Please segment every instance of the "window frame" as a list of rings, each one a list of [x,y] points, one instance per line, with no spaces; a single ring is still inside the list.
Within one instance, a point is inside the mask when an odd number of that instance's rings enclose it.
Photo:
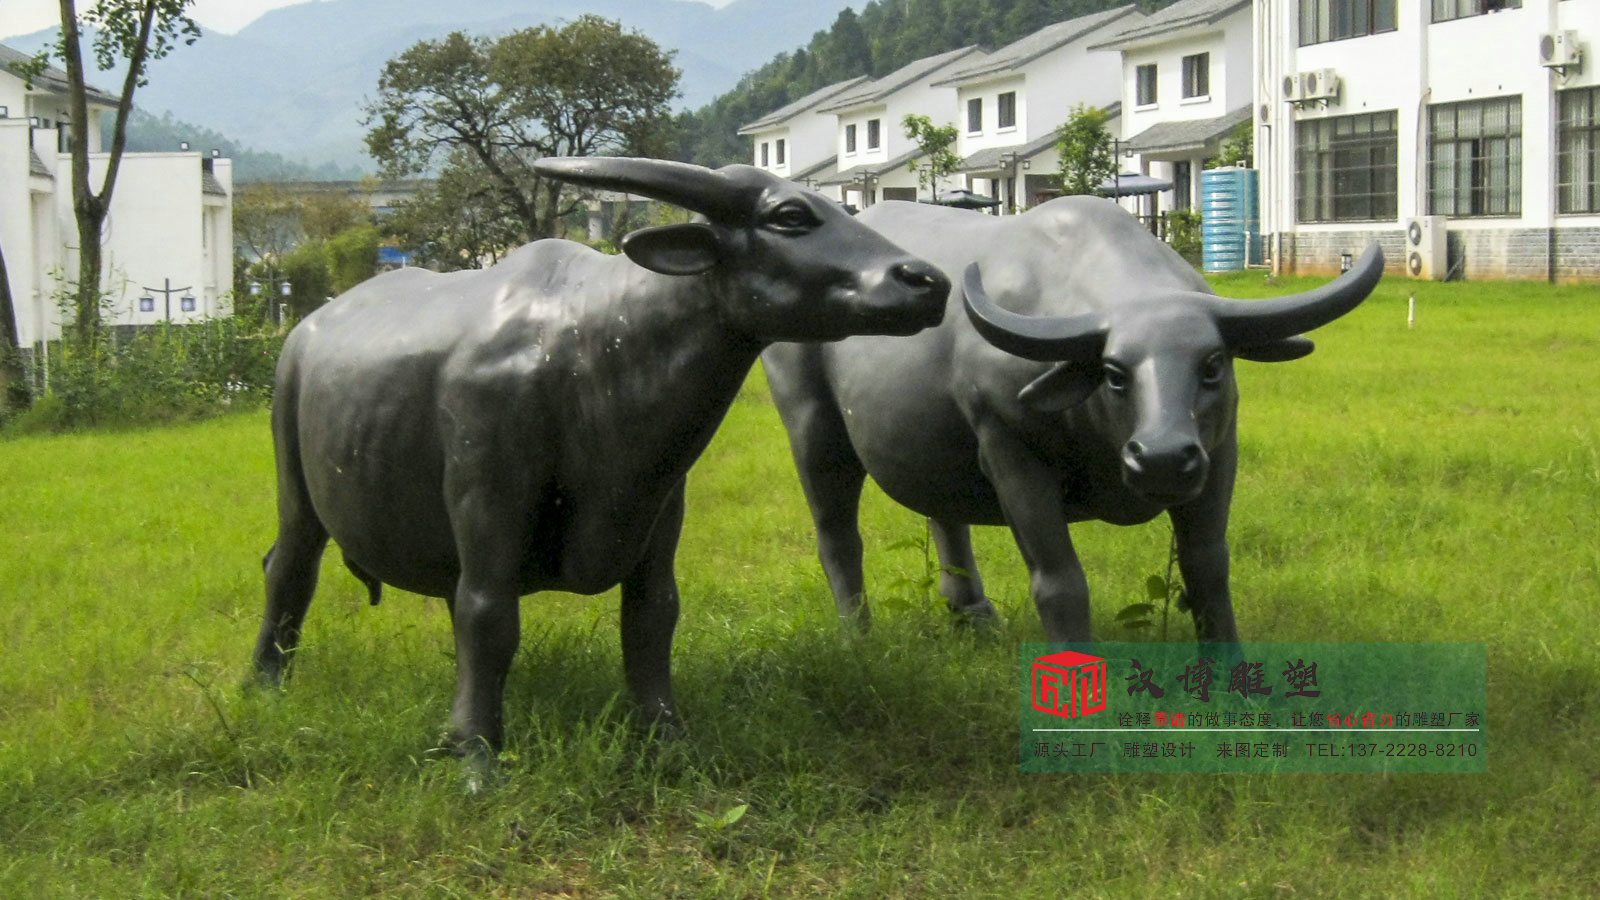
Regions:
[[[766,168],[770,167],[770,161],[769,156],[770,146],[769,142],[763,141],[760,145],[760,164],[762,168]]]
[[[1182,56],[1182,99],[1209,98],[1209,72],[1210,68],[1209,51]]]
[[[997,120],[997,131],[1017,128],[1016,101],[1017,91],[1013,90],[997,94],[996,112]]]
[[[873,118],[866,121],[866,151],[874,151],[882,148],[882,131],[880,118]]]
[[[1439,23],[1453,21],[1522,8],[1523,4],[1522,0],[1428,0],[1429,18],[1430,23]],[[1440,12],[1446,7],[1451,7],[1449,11]]]
[[[1523,124],[1521,94],[1463,101],[1432,104],[1427,107],[1426,208],[1429,214],[1444,215],[1454,218],[1520,218],[1522,214],[1523,172],[1522,157]],[[1490,133],[1485,123],[1495,105],[1503,106],[1506,112],[1506,126],[1503,133]],[[1493,181],[1498,163],[1503,163],[1504,209],[1496,209]],[[1464,119],[1471,128],[1475,118],[1477,135],[1462,137]],[[1504,158],[1497,161],[1493,146],[1503,140]],[[1438,185],[1439,177],[1447,168],[1450,182],[1447,188]],[[1449,134],[1441,137],[1446,113],[1450,117]],[[1468,151],[1465,172],[1459,164],[1463,148]],[[1447,191],[1451,202],[1442,209],[1440,201]],[[1460,199],[1462,192],[1466,195],[1465,212]]]
[[[845,148],[844,152],[848,155],[854,155],[857,151],[857,127],[855,123],[850,123],[844,126],[844,144]]]
[[[982,124],[983,116],[982,111],[983,103],[981,97],[968,98],[966,113],[966,134],[982,134]]]
[[[1557,214],[1580,215],[1600,213],[1600,86],[1589,86],[1556,91],[1557,105]],[[1582,179],[1574,178],[1574,158],[1581,159]],[[1586,108],[1580,121],[1575,114],[1580,101]],[[1574,202],[1578,190],[1586,197],[1582,203]]]
[[[1398,110],[1382,110],[1373,112],[1295,120],[1294,127],[1294,184],[1295,222],[1305,224],[1398,221],[1399,168],[1398,163]]]
[[[786,139],[777,139],[775,142],[775,166],[786,166]]]
[[[1158,84],[1159,72],[1157,63],[1152,62],[1135,66],[1135,108],[1141,108],[1155,106],[1159,104],[1159,95]],[[1148,84],[1149,91],[1147,100],[1145,98],[1145,89]]]
[[[1398,31],[1398,0],[1299,0],[1296,22],[1298,45],[1302,47]]]

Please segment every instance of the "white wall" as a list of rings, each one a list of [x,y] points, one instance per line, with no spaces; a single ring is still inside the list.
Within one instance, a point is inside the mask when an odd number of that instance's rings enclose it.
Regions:
[[[1123,139],[1131,138],[1162,122],[1216,118],[1251,102],[1251,18],[1248,10],[1241,10],[1220,21],[1212,31],[1124,50],[1122,67]],[[1208,95],[1196,98],[1183,98],[1183,58],[1198,53],[1209,53]],[[1137,104],[1137,68],[1153,62],[1157,67],[1157,103],[1142,107]]]

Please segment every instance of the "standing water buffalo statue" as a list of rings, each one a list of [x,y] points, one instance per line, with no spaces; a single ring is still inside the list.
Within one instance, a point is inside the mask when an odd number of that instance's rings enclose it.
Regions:
[[[1049,641],[1090,640],[1088,585],[1069,535],[1070,522],[1097,519],[1121,525],[1144,523],[1166,510],[1173,524],[1180,566],[1200,640],[1236,641],[1225,535],[1237,461],[1234,357],[1269,362],[1304,357],[1313,344],[1299,334],[1327,323],[1359,305],[1379,279],[1384,262],[1376,245],[1341,279],[1306,294],[1253,303],[1218,298],[1190,265],[1109,201],[1074,197],[1052,201],[1018,216],[999,218],[924,205],[884,202],[861,213],[860,220],[964,280],[966,315],[952,308],[940,326],[906,338],[855,337],[831,344],[777,344],[762,356],[815,522],[821,561],[841,617],[867,625],[857,513],[864,477],[869,474],[892,499],[927,517],[941,563],[941,588],[951,610],[978,619],[994,617],[972,557],[969,524],[1009,524],[1031,575],[1031,591]]]
[[[545,240],[523,247],[491,269],[442,275],[409,268],[371,279],[309,316],[289,335],[278,366],[273,417],[279,512],[277,540],[264,560],[267,603],[253,662],[264,681],[278,683],[298,641],[326,542],[332,536],[376,603],[382,583],[448,600],[459,670],[450,731],[456,746],[479,757],[501,744],[503,684],[519,639],[519,597],[543,589],[595,594],[621,583],[621,641],[626,682],[641,708],[657,718],[674,715],[668,658],[679,606],[673,566],[682,518],[686,473],[709,441],[763,347],[775,340],[831,340],[858,333],[910,334],[940,322],[951,284],[937,269],[901,250],[816,193],[746,165],[715,170],[645,159],[542,159],[535,167],[544,177],[657,198],[702,213],[708,222],[643,229],[627,236],[624,257],[605,256],[572,241]]]

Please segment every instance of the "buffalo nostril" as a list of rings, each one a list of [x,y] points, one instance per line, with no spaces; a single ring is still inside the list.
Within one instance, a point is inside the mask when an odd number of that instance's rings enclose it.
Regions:
[[[1180,452],[1184,462],[1189,463],[1198,460],[1202,452],[1200,446],[1194,443],[1191,443],[1184,446]]]
[[[935,269],[925,264],[914,264],[902,263],[893,267],[892,274],[896,280],[907,286],[920,291],[931,291],[946,283],[942,275]]]
[[[1136,440],[1129,440],[1125,446],[1125,451],[1128,456],[1136,462],[1141,462],[1145,459],[1146,450],[1145,446],[1140,442]]]

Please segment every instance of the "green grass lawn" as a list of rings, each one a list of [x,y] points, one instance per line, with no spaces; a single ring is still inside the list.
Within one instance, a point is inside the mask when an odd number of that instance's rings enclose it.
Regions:
[[[261,606],[260,557],[272,540],[273,490],[265,413],[168,428],[0,441],[0,897],[779,897],[1576,897],[1600,895],[1600,755],[1595,740],[1600,691],[1600,291],[1525,285],[1417,285],[1418,327],[1406,328],[1407,282],[1392,278],[1357,312],[1317,334],[1318,353],[1280,366],[1240,363],[1242,464],[1232,526],[1234,591],[1241,632],[1249,640],[1486,641],[1490,660],[1488,775],[1021,776],[1017,764],[1016,642],[1041,639],[1019,556],[1004,529],[978,529],[978,559],[1007,624],[996,640],[952,628],[940,604],[903,585],[924,575],[921,551],[889,546],[923,534],[921,522],[871,490],[862,515],[877,628],[867,640],[841,640],[780,423],[757,370],[690,482],[689,515],[678,564],[684,604],[674,660],[688,737],[661,747],[635,738],[622,692],[615,597],[537,596],[524,602],[523,644],[509,683],[506,784],[486,797],[464,797],[454,762],[433,750],[453,692],[452,644],[443,603],[391,591],[379,608],[330,555],[293,684],[282,694],[242,691]],[[1166,562],[1165,520],[1136,528],[1078,527],[1101,638],[1124,638],[1112,619]],[[1309,286],[1247,274],[1217,281],[1223,294],[1255,297]],[[723,828],[711,820],[743,804],[749,812]],[[1173,619],[1169,639],[1190,640],[1188,621]]]

